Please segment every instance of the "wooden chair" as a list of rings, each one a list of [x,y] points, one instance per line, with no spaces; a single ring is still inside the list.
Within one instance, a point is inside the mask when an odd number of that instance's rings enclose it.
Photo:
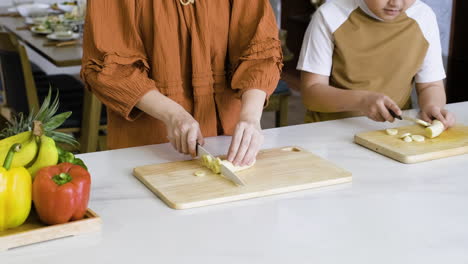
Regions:
[[[275,126],[277,127],[288,126],[288,109],[289,97],[292,95],[285,81],[280,80],[276,89],[274,93],[270,97],[269,103],[267,107],[263,111],[275,111]]]
[[[69,133],[73,133],[78,135],[80,143],[80,151],[83,153],[96,151],[98,146],[98,138],[99,130],[106,130],[106,114],[99,101],[85,88],[81,82],[72,76],[63,74],[57,75],[34,74],[25,48],[16,38],[13,34],[6,32],[0,32],[0,47],[1,61],[8,63],[8,68],[4,63],[0,63],[1,78],[6,106],[10,108],[15,112],[23,112],[26,114],[35,109],[39,109],[39,102],[43,100],[49,90],[49,86],[58,90],[60,99],[60,107],[58,112],[72,111],[72,115],[63,125],[59,131]]]

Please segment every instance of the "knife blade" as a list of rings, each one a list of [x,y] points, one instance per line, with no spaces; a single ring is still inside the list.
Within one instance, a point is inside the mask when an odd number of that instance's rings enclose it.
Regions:
[[[229,180],[236,184],[242,186],[246,184],[232,171],[223,164],[221,162],[220,166],[220,170],[222,175]],[[196,147],[197,155],[200,159],[203,155],[207,155],[209,156],[214,160],[216,159],[212,154],[199,144],[197,143]]]
[[[401,115],[401,116],[396,114],[395,112],[390,109],[388,109],[389,113],[395,118],[400,120],[404,120],[416,123],[417,124],[428,127],[428,126],[432,125],[431,124],[423,120],[411,117],[405,115]]]

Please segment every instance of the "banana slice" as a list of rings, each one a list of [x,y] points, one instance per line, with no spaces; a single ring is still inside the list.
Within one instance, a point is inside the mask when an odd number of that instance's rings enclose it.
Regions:
[[[431,124],[423,120],[418,119],[417,121],[416,119],[416,123],[421,125],[427,127],[431,126]]]
[[[412,136],[411,135],[411,133],[405,133],[401,135],[400,138],[403,139],[406,137]]]
[[[412,135],[411,137],[413,141],[419,142],[423,142],[425,141],[425,137],[421,135]]]
[[[196,171],[195,170],[194,175],[198,177],[202,177],[206,175],[207,174],[203,171]]]
[[[386,129],[386,133],[389,135],[393,136],[398,134],[398,130],[396,129],[389,128],[391,129]]]
[[[413,141],[412,137],[410,136],[406,136],[402,139],[406,142],[409,143]]]

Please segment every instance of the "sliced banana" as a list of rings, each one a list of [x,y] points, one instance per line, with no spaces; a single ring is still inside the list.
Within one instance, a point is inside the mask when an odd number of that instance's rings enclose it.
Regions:
[[[421,125],[427,127],[431,126],[431,124],[423,120],[418,119],[417,121],[416,119],[416,123]]]
[[[401,135],[400,138],[403,139],[403,138],[411,136],[411,133],[405,133]]]
[[[221,164],[222,164],[232,171],[235,172],[245,170],[252,167],[255,163],[255,162],[250,165],[246,166],[236,166],[234,165],[230,162],[226,160],[221,160],[220,158],[216,158],[214,159],[209,156],[206,155],[202,156],[201,161],[202,165],[210,169],[213,173],[220,174],[221,172]],[[198,171],[194,173],[195,175],[200,171]]]
[[[409,143],[413,141],[412,137],[410,136],[405,136],[403,139],[404,141]]]
[[[413,140],[417,142],[423,142],[425,141],[425,137],[421,135],[413,135],[411,136],[412,140]]]
[[[386,129],[386,133],[389,135],[393,136],[398,134],[398,130],[396,129],[389,128],[391,129]]]
[[[196,171],[195,170],[194,175],[198,177],[202,177],[206,175],[207,174],[203,171]]]

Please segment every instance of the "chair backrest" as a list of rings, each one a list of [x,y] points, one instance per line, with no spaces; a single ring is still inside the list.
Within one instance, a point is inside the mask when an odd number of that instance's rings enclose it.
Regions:
[[[6,32],[0,32],[0,67],[2,86],[4,88],[6,105],[14,110],[14,111],[28,113],[34,109],[39,109],[39,101],[31,65],[25,48],[17,39],[13,34]]]

